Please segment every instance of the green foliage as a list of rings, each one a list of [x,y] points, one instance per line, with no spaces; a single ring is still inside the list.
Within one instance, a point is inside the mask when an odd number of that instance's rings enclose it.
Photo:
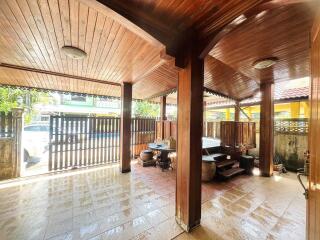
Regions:
[[[7,112],[11,111],[12,108],[18,107],[22,107],[24,108],[26,112],[25,117],[25,122],[28,123],[31,121],[33,115],[36,114],[34,108],[33,110],[33,105],[36,103],[41,102],[45,102],[44,103],[48,101],[46,97],[49,94],[45,93],[39,92],[35,90],[13,89],[0,87],[0,112],[3,111],[7,113]]]
[[[133,113],[135,117],[152,117],[154,118],[159,116],[160,114],[160,108],[159,104],[152,103],[147,101],[138,101],[140,102],[135,102],[134,106]]]

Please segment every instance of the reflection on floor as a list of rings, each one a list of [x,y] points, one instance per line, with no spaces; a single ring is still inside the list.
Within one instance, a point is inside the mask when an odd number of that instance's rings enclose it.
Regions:
[[[292,176],[280,178],[267,178],[240,176],[227,182],[204,184],[202,188],[203,206],[201,227],[196,228],[191,234],[184,233],[176,223],[174,218],[175,186],[175,175],[173,171],[163,172],[154,168],[143,168],[134,163],[130,174],[120,174],[117,166],[75,171],[38,178],[33,178],[27,181],[4,183],[0,184],[0,239],[28,240],[49,239],[145,239],[162,240],[175,238],[180,239],[281,239],[285,238],[296,239],[304,239],[305,212],[305,201],[296,180]]]
[[[41,156],[41,158],[30,158],[28,162],[24,162],[24,165],[21,174],[21,176],[25,177],[26,176],[31,176],[48,173],[48,160],[49,156],[48,151]]]

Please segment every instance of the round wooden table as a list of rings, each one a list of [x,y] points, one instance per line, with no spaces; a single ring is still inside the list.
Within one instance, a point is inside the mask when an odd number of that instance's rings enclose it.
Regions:
[[[168,146],[164,144],[160,144],[150,143],[149,145],[148,143],[148,148],[154,151],[159,151],[160,153],[160,158],[159,165],[162,169],[162,170],[167,169],[170,167],[170,163],[171,161],[169,157],[168,159],[168,154],[171,152],[175,152],[176,150],[177,149],[173,149],[166,147]]]

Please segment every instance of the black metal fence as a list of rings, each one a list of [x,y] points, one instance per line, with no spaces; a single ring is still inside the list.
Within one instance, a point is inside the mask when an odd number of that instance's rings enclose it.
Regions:
[[[6,113],[4,112],[0,112],[0,137],[12,137],[13,131],[13,121],[12,112]]]
[[[50,116],[49,149],[49,171],[82,167],[120,162],[120,118],[110,117],[78,117]],[[131,152],[132,158],[139,153],[149,142],[153,142],[155,137],[155,119],[146,119],[134,118],[132,121],[131,148]]]

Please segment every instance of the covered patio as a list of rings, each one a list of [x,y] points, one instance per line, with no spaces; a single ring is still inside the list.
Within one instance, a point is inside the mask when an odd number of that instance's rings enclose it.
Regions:
[[[6,181],[0,184],[0,239],[253,239],[301,239],[305,237],[306,219],[305,215],[306,203],[301,192],[297,192],[298,181],[291,174],[285,177],[273,174],[274,138],[274,83],[312,76],[311,59],[318,69],[317,51],[310,55],[310,42],[315,45],[319,29],[318,2],[305,0],[192,1],[96,0],[2,0],[0,11],[0,85],[10,87],[17,87],[119,98],[121,102],[120,118],[108,118],[68,119],[63,116],[53,116],[50,121],[50,143],[56,144],[60,157],[49,157],[50,170],[69,170],[74,167],[63,160],[64,144],[76,150],[76,155],[70,155],[83,169],[49,174],[41,177]],[[201,183],[203,152],[204,94],[223,97],[234,101],[235,113],[234,121],[225,122],[227,140],[220,143],[222,147],[237,151],[243,146],[236,136],[243,136],[245,129],[252,133],[254,124],[240,122],[241,102],[254,96],[257,92],[261,93],[259,168],[260,176],[237,176],[225,182]],[[176,170],[162,172],[154,168],[143,168],[132,161],[133,152],[132,147],[134,128],[132,113],[132,100],[148,100],[161,103],[159,139],[165,138],[166,107],[167,103],[177,104],[176,139]],[[319,239],[319,210],[315,210],[319,200],[319,165],[313,163],[311,187],[308,217],[307,236],[310,240]],[[103,142],[105,132],[111,136],[114,154],[104,163],[99,157],[108,155],[102,150],[96,153],[96,141]],[[68,134],[69,125],[79,134],[87,136],[85,140],[65,141],[63,136]],[[77,150],[92,143],[93,152],[78,155]],[[317,144],[317,122],[313,122],[313,150]],[[311,107],[311,115],[316,121],[318,101],[314,100]],[[145,119],[142,131],[155,133]],[[318,96],[318,84],[314,82],[312,96]],[[226,175],[242,170],[232,168]],[[315,161],[317,154],[308,155]],[[232,153],[224,153],[225,160]],[[173,98],[166,97],[175,92]],[[314,37],[310,40],[310,31]],[[96,168],[97,163],[103,167]]]

